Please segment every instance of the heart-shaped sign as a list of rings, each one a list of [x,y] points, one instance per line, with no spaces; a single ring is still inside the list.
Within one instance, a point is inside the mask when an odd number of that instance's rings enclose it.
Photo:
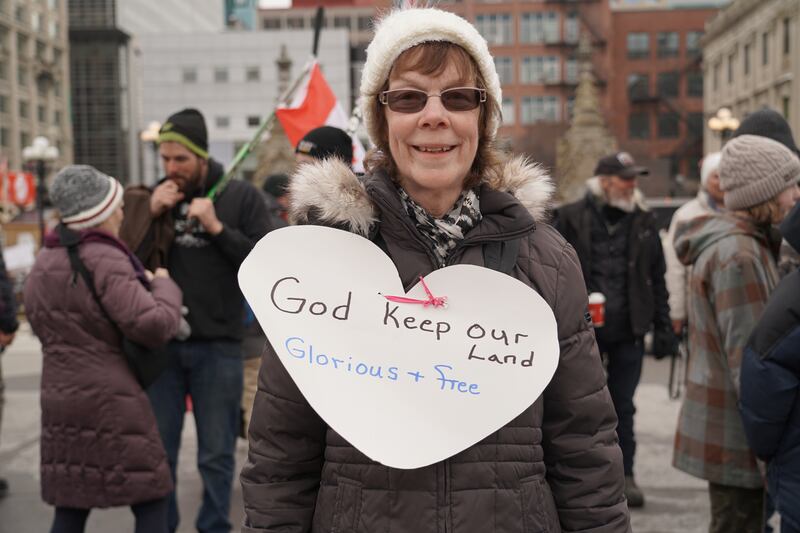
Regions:
[[[470,265],[451,266],[432,272],[424,280],[432,295],[419,283],[406,295],[394,264],[382,250],[365,238],[339,230],[316,226],[294,226],[270,232],[256,245],[239,270],[240,287],[281,360],[303,395],[324,421],[368,457],[390,467],[410,469],[426,466],[453,456],[499,429],[531,405],[542,393],[557,368],[559,352],[555,317],[541,296],[519,280],[489,269]],[[427,304],[444,296],[447,306]],[[398,303],[409,298],[426,303]]]

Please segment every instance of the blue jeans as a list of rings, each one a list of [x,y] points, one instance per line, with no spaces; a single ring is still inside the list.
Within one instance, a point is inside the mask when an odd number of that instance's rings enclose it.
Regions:
[[[644,353],[644,346],[643,339],[639,338],[634,340],[619,342],[598,342],[600,352],[607,357],[607,384],[615,409],[618,419],[617,431],[619,442],[623,455],[624,474],[632,477],[636,444],[634,433],[634,415],[636,411],[634,403],[634,394],[640,380]]]
[[[232,482],[235,468],[235,447],[240,421],[240,404],[242,392],[243,368],[240,343],[231,341],[188,341],[172,342],[169,346],[171,360],[169,366],[147,391],[154,411],[174,481],[177,487],[176,469],[186,406],[185,396],[191,395],[198,440],[198,468],[203,481],[203,500],[196,522],[197,531],[204,533],[230,532],[229,512]],[[175,491],[170,497],[168,522],[171,532],[176,531],[179,521]]]

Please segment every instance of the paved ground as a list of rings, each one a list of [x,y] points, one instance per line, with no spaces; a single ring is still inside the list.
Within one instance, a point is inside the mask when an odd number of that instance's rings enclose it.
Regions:
[[[642,384],[638,390],[636,427],[639,443],[637,462],[637,478],[647,497],[646,509],[632,512],[633,531],[637,533],[707,532],[708,516],[708,502],[705,483],[676,471],[670,466],[672,443],[679,403],[668,399],[666,388],[668,362],[647,358]],[[41,361],[38,342],[23,328],[14,344],[1,358],[6,382],[6,402],[0,446],[0,474],[9,480],[11,492],[8,498],[0,501],[0,533],[37,533],[46,532],[52,519],[52,508],[42,503],[39,494],[38,463],[39,406],[38,396]],[[183,519],[180,532],[193,532],[193,521],[200,501],[201,485],[194,463],[196,450],[192,420],[188,417],[184,432],[184,442],[179,471],[179,502]],[[124,532],[133,530],[133,516],[127,508],[92,512],[87,529],[88,533]],[[231,514],[232,523],[240,525],[242,518],[241,489],[236,481]],[[246,443],[240,439],[237,454],[239,468],[246,454]]]

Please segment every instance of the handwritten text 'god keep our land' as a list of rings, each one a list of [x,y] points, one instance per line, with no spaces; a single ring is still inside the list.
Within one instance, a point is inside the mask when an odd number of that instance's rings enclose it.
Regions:
[[[398,366],[371,365],[353,360],[352,356],[335,357],[316,350],[313,345],[301,337],[288,337],[284,343],[285,348],[291,357],[306,361],[310,364],[364,376],[392,381],[407,379],[417,383],[426,378],[419,370],[403,372]],[[348,292],[345,301],[336,306],[299,295],[301,282],[295,277],[283,277],[274,284],[270,293],[271,304],[279,311],[289,314],[307,314],[321,317],[326,316],[339,321],[347,321],[350,316],[352,301],[352,291]],[[521,367],[532,367],[534,356],[532,349],[526,357],[515,354],[479,353],[476,340],[488,340],[500,342],[506,347],[519,344],[521,339],[528,338],[527,334],[518,333],[510,334],[503,329],[487,328],[478,323],[472,323],[464,332],[472,344],[466,355],[466,360],[483,361],[498,365],[517,365]],[[387,327],[398,329],[416,330],[440,340],[443,336],[453,334],[453,329],[447,321],[420,320],[413,316],[402,316],[400,305],[387,301],[384,308],[382,324]],[[435,382],[441,390],[477,395],[481,394],[478,384],[465,382],[452,376],[453,366],[445,364],[433,365]]]

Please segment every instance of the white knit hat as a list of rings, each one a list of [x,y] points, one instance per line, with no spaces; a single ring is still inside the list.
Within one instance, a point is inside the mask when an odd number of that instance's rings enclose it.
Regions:
[[[502,106],[502,92],[498,75],[486,41],[471,23],[457,15],[434,8],[410,8],[392,11],[377,23],[374,37],[366,51],[367,57],[362,74],[360,91],[363,119],[371,140],[375,143],[378,139],[378,118],[375,114],[375,99],[389,76],[390,71],[396,60],[404,51],[424,42],[448,42],[460,46],[472,57],[485,81],[488,97],[496,103],[499,110]],[[487,113],[489,139],[494,139],[500,120],[499,114]]]
[[[722,156],[722,152],[713,152],[707,155],[706,155],[702,162],[700,173],[701,177],[701,185],[704,189],[712,172],[718,170]]]

